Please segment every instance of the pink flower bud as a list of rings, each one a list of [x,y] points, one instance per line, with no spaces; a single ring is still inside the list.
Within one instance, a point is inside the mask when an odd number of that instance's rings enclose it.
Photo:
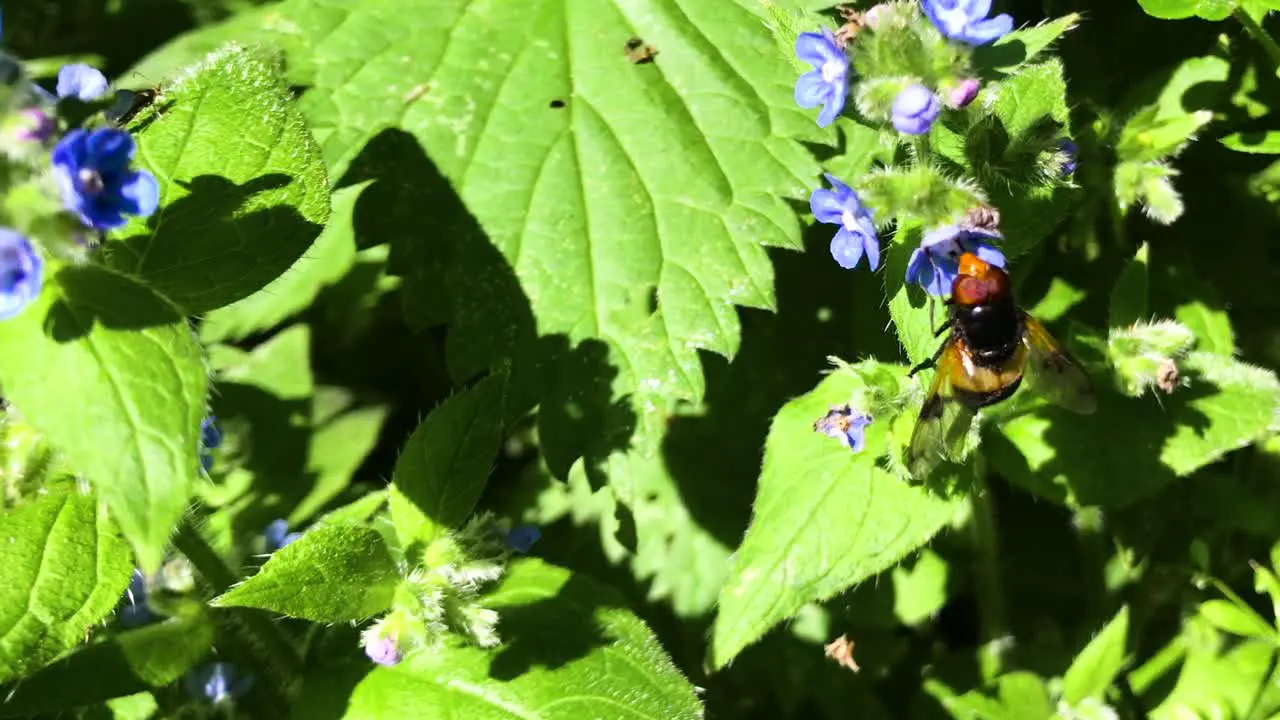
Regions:
[[[954,108],[963,108],[972,102],[977,96],[980,85],[978,80],[971,78],[965,78],[947,90],[947,101],[950,106]]]
[[[886,5],[882,3],[874,6],[865,11],[862,16],[862,24],[867,27],[873,30],[877,29],[879,22],[881,13],[887,9]]]

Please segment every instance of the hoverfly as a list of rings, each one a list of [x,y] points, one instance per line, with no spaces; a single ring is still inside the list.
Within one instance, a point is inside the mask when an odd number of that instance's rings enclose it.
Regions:
[[[1088,377],[1041,324],[1016,304],[1006,272],[971,253],[963,253],[959,259],[957,276],[953,282],[951,297],[946,300],[948,319],[935,333],[935,337],[950,329],[950,333],[933,357],[910,370],[909,376],[933,366],[937,369],[908,446],[906,462],[913,477],[922,478],[944,457],[957,457],[977,410],[1010,398],[1026,377],[1029,386],[1046,399],[1075,412],[1090,414],[1096,409],[1096,399]]]

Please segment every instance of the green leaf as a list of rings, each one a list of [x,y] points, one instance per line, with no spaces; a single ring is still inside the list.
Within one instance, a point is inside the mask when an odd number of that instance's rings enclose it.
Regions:
[[[774,625],[793,615],[808,602],[825,600],[863,580],[890,567],[924,544],[955,514],[957,505],[921,487],[911,486],[879,467],[876,458],[890,448],[888,417],[872,423],[867,430],[865,451],[856,455],[831,438],[814,431],[813,425],[831,406],[845,403],[864,383],[857,373],[842,371],[831,374],[812,391],[786,404],[775,417],[769,433],[751,526],[733,560],[729,579],[721,592],[713,636],[711,664],[720,669]]]
[[[172,618],[140,628],[112,635],[104,640],[84,646],[24,680],[0,706],[0,717],[29,717],[38,713],[56,713],[166,685],[178,679],[208,655],[214,640],[214,625],[206,614],[198,614],[190,617]]]
[[[133,567],[130,549],[93,494],[79,493],[70,481],[49,485],[47,493],[0,514],[0,563],[6,574],[0,586],[0,683],[24,677],[85,640],[86,631],[113,611],[128,584]]]
[[[160,208],[149,220],[136,219],[121,232],[126,238],[106,244],[104,256],[113,267],[140,278],[192,314],[204,313],[250,296],[287,271],[312,245],[329,214],[329,185],[320,152],[278,72],[265,56],[231,45],[181,76],[152,110],[140,113],[131,125],[138,139],[138,164],[154,173],[160,182]]]
[[[1249,444],[1261,438],[1275,420],[1280,409],[1280,382],[1273,372],[1244,363],[1233,358],[1206,352],[1194,351],[1187,356],[1183,368],[1199,381],[1216,387],[1217,393],[1191,400],[1188,404],[1200,417],[1189,417],[1190,422],[1180,423],[1164,447],[1160,457],[1162,462],[1180,476],[1185,476],[1216,460],[1229,451]]]
[[[1265,132],[1240,132],[1234,133],[1220,139],[1221,143],[1227,148],[1241,152],[1265,154],[1280,154],[1280,131],[1269,131]]]
[[[973,62],[980,75],[986,77],[998,77],[1013,74],[1024,64],[1032,60],[1045,51],[1063,35],[1073,29],[1079,24],[1081,17],[1079,13],[1070,13],[1062,17],[1013,31],[1001,37],[994,43],[975,48]]]
[[[358,408],[341,414],[315,429],[310,439],[306,472],[315,478],[310,490],[290,511],[287,519],[291,527],[300,526],[349,486],[357,470],[374,447],[388,414],[388,408],[382,405]]]
[[[1051,281],[1049,288],[1041,299],[1027,310],[1030,314],[1045,323],[1053,322],[1065,316],[1068,311],[1087,297],[1087,291],[1078,288],[1060,277],[1054,277]]]
[[[1032,672],[1014,672],[1001,676],[996,682],[1001,704],[1005,709],[1010,720],[1048,720],[1057,717],[1050,700],[1048,691],[1043,680]]]
[[[362,620],[385,611],[390,607],[399,579],[398,570],[381,535],[368,528],[343,524],[325,524],[314,527],[294,542],[275,552],[257,574],[210,602],[216,607],[256,607],[292,617],[321,622],[341,622]]]
[[[206,373],[199,348],[188,325],[171,303],[134,280],[97,266],[49,267],[50,277],[40,297],[15,318],[0,323],[0,380],[7,401],[63,455],[71,467],[94,485],[137,554],[138,563],[149,573],[160,567],[170,534],[184,512],[199,469],[197,449],[200,422],[205,415]]]
[[[1231,718],[1268,717],[1263,713],[1252,715],[1250,709],[1267,710],[1255,705],[1262,695],[1258,690],[1275,681],[1275,671],[1272,665],[1275,657],[1275,646],[1268,642],[1247,640],[1226,649],[1220,648],[1218,644],[1201,642],[1191,645],[1172,691],[1163,691],[1154,696],[1160,703],[1149,712],[1151,720],[1175,720],[1188,717],[1212,717]]]
[[[570,720],[623,717],[654,720],[698,720],[704,715],[690,682],[682,676],[648,627],[625,606],[620,596],[586,577],[529,558],[513,563],[500,585],[485,602],[500,614],[504,644],[494,652],[465,645],[450,645],[418,654],[400,665],[367,672],[367,667],[336,677],[310,673],[300,696],[299,717],[313,717],[331,712],[334,693],[341,695],[346,719],[409,717],[456,717],[471,720]]]
[[[535,6],[502,3],[478,5],[462,0],[382,0],[339,6],[315,0],[292,0],[278,7],[292,22],[290,39],[310,43],[289,57],[322,68],[301,101],[335,177],[388,179],[389,188],[368,227],[397,246],[410,321],[417,326],[454,318],[448,351],[454,376],[467,377],[510,349],[506,313],[543,335],[565,334],[571,346],[589,338],[603,338],[620,373],[614,389],[621,396],[642,387],[659,395],[696,398],[705,390],[699,350],[732,356],[740,341],[736,306],[773,308],[773,271],[765,246],[800,247],[799,223],[785,199],[804,197],[816,179],[817,165],[792,138],[813,129],[813,116],[793,105],[794,70],[780,57],[756,1],[690,0],[676,12],[640,12],[629,4],[595,0],[587,6],[556,0]],[[622,45],[635,34],[659,50],[654,63],[628,63]],[[496,37],[509,49],[487,53],[483,72],[475,71],[476,47]],[[427,225],[421,207],[435,208]],[[454,260],[443,273],[442,255]]]
[[[894,614],[904,625],[915,626],[933,617],[947,602],[948,563],[930,549],[925,549],[910,567],[900,565],[892,570],[894,597]]]
[[[1175,311],[1175,319],[1194,333],[1197,340],[1197,347],[1202,350],[1225,356],[1234,356],[1236,349],[1235,335],[1228,312],[1220,307],[1213,307],[1201,300],[1195,300],[1176,306]]]
[[[1044,497],[1077,505],[1123,506],[1155,492],[1178,476],[1185,476],[1264,435],[1280,406],[1280,387],[1274,374],[1228,357],[1195,350],[1178,364],[1190,383],[1159,400],[1127,398],[1099,383],[1098,412],[1087,421],[1059,408],[1044,408],[1005,421],[999,428],[1006,442],[988,442],[983,449],[999,470],[1013,482]]]
[[[306,254],[297,260],[291,268],[252,295],[207,314],[201,325],[201,337],[206,343],[234,341],[271,328],[299,313],[310,305],[322,289],[334,283],[355,265],[356,247],[352,231],[352,217],[357,200],[367,183],[338,189],[334,194],[332,212],[324,229]]]
[[[1250,607],[1241,606],[1224,599],[1211,599],[1200,604],[1199,614],[1215,627],[1226,632],[1246,638],[1255,638],[1277,642],[1277,633],[1275,627]]]
[[[1139,248],[1133,258],[1127,263],[1113,289],[1110,300],[1109,324],[1113,327],[1125,327],[1148,317],[1148,273],[1148,245],[1144,242]]]
[[[1231,3],[1227,0],[1138,0],[1139,4],[1147,14],[1160,19],[1185,19],[1195,16],[1206,20],[1217,21],[1222,20],[1229,16],[1231,11]]]
[[[1126,605],[1103,628],[1076,657],[1064,675],[1062,689],[1062,697],[1068,704],[1077,705],[1087,698],[1101,699],[1128,660],[1127,642],[1129,627],[1129,611]]]
[[[395,466],[389,499],[392,519],[401,542],[406,547],[417,540],[427,544],[441,532],[460,526],[470,514],[484,489],[496,458],[501,440],[507,376],[502,372],[486,378],[476,385],[450,398],[431,412],[407,441]]]

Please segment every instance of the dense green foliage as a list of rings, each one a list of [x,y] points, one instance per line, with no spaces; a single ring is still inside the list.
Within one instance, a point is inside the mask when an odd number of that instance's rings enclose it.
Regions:
[[[102,232],[84,230],[58,201],[58,150],[14,139],[25,77],[0,78],[0,227],[32,238],[44,265],[38,293],[0,321],[0,717],[508,718],[685,718],[1280,719],[1280,50],[1280,3],[1273,0],[994,0],[1015,29],[975,48],[939,32],[914,0],[896,0],[848,34],[848,98],[831,124],[796,102],[798,77],[846,82],[796,56],[797,38],[850,20],[828,0],[26,0],[4,6],[2,49],[48,90],[68,63],[92,64],[117,88],[156,93],[120,125],[138,145],[132,164],[158,181],[158,207]],[[984,411],[927,478],[902,461],[933,375],[907,372],[933,355],[945,307],[913,284],[913,250],[981,206],[998,210],[997,245],[1019,302],[1052,331],[1090,377],[1098,407],[1087,416],[1042,401],[1031,385]],[[112,117],[106,99],[58,103],[59,132]],[[869,211],[815,219],[824,189]],[[867,423],[844,437],[821,423],[844,405]],[[943,107],[905,112],[900,98],[921,83]],[[862,233],[853,265],[836,228]],[[0,302],[15,283],[0,264]]]

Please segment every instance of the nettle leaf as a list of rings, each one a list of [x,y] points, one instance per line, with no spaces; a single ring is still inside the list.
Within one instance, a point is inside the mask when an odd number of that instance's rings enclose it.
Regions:
[[[615,592],[586,577],[530,558],[512,563],[500,586],[486,597],[486,605],[500,613],[503,643],[495,652],[457,643],[411,656],[398,666],[378,668],[359,679],[346,675],[353,689],[343,693],[346,718],[453,716],[477,720],[575,720],[586,717],[630,717],[655,720],[697,720],[704,715],[693,688],[669,658],[650,629],[629,609]],[[301,691],[300,717],[321,714],[331,701],[324,689],[342,680],[307,675],[321,687]]]
[[[1178,477],[1184,476],[1263,436],[1280,410],[1280,384],[1273,373],[1215,353],[1194,350],[1178,363],[1188,382],[1166,397],[1127,398],[1098,382],[1098,411],[1086,421],[1060,408],[1046,407],[1006,421],[998,428],[1006,443],[993,436],[985,446],[988,457],[1008,479],[1039,495],[1064,503],[1120,507],[1152,494]]]
[[[214,640],[214,623],[208,615],[201,613],[188,617],[174,618],[112,635],[101,641],[84,646],[24,680],[0,706],[0,717],[28,717],[41,713],[56,713],[167,685],[178,679],[208,655]]]
[[[234,45],[215,53],[164,88],[164,96],[152,110],[141,112],[130,125],[138,140],[137,164],[152,171],[160,182],[160,209],[148,220],[136,219],[122,231],[124,239],[107,245],[105,256],[112,266],[140,278],[195,315],[244,299],[285,273],[313,244],[329,214],[329,184],[321,154],[275,65],[266,57]]]
[[[309,307],[321,290],[337,281],[355,264],[357,250],[352,231],[352,218],[356,202],[367,183],[341,188],[333,194],[331,215],[323,230],[308,251],[281,275],[250,296],[209,313],[203,318],[200,333],[205,343],[235,341],[272,328]]]
[[[416,541],[428,543],[442,532],[460,526],[472,512],[483,491],[497,456],[502,435],[504,406],[507,377],[503,372],[486,378],[476,385],[450,398],[431,412],[407,441],[395,466],[389,498],[392,519],[403,546]]]
[[[210,601],[216,607],[255,607],[288,616],[320,622],[341,622],[362,620],[385,611],[390,607],[400,577],[395,563],[381,535],[373,529],[345,524],[322,524],[314,527],[294,542],[275,552],[257,574]]]
[[[1087,698],[1101,698],[1129,659],[1127,648],[1129,621],[1127,605],[1094,637],[1075,659],[1063,677],[1062,699],[1074,706]]]
[[[786,404],[775,417],[768,439],[751,526],[734,558],[729,580],[721,591],[710,660],[715,668],[724,667],[744,648],[758,639],[773,625],[794,615],[805,603],[825,600],[890,567],[929,541],[955,514],[958,503],[902,481],[877,465],[877,459],[889,446],[889,416],[869,425],[864,453],[855,454],[833,439],[815,431],[813,425],[833,405],[844,404],[863,383],[859,375],[841,371],[828,376],[814,390]]]
[[[386,180],[376,229],[398,245],[392,259],[404,275],[409,317],[416,325],[455,320],[449,347],[451,372],[465,377],[492,363],[492,354],[510,352],[511,322],[545,335],[564,334],[572,343],[601,337],[620,371],[614,390],[621,395],[641,387],[656,395],[698,398],[704,391],[699,349],[732,356],[739,344],[737,306],[773,308],[773,270],[764,246],[800,247],[799,224],[785,197],[802,197],[816,180],[817,166],[791,137],[811,131],[814,119],[793,106],[794,70],[780,57],[756,3],[691,0],[661,13],[613,0],[477,5],[464,1],[384,0],[341,6],[317,0],[294,0],[279,7],[314,46],[298,52],[314,58],[314,83],[301,100],[335,176]],[[658,50],[653,63],[629,62],[622,44],[634,34]],[[428,219],[420,207],[436,208]]]
[[[30,674],[67,650],[83,642],[89,628],[112,612],[127,587],[134,565],[129,547],[93,493],[81,494],[70,481],[49,485],[47,493],[0,514],[0,545],[6,579],[0,585],[0,682],[7,682]]]
[[[199,346],[181,314],[171,303],[136,281],[99,266],[49,268],[50,278],[39,298],[17,316],[0,324],[0,379],[7,400],[61,453],[73,469],[92,483],[135,550],[139,564],[150,572],[160,567],[171,532],[180,519],[199,471],[197,446],[200,423],[205,414],[207,378]]]

